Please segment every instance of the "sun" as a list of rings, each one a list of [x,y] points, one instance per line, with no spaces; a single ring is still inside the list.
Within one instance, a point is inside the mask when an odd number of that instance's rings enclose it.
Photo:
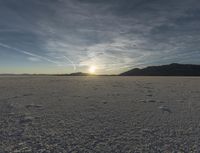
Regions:
[[[89,69],[89,73],[94,74],[96,71],[96,66],[90,66]]]

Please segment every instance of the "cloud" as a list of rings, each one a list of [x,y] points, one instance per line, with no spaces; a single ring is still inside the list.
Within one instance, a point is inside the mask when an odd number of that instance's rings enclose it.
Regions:
[[[35,62],[41,61],[40,60],[40,59],[35,57],[28,57],[28,60]]]
[[[179,61],[185,63],[189,62],[194,63],[198,63],[200,46],[200,31],[199,27],[200,17],[200,2],[197,0],[167,0],[76,0],[46,0],[42,1],[38,0],[29,0],[31,1],[22,0],[17,2],[10,0],[5,1],[1,1],[0,10],[0,38],[1,46],[26,55],[33,61],[39,59],[42,64],[43,60],[56,65],[72,67],[74,71],[94,64],[104,71],[116,72],[115,68],[121,70],[138,66],[144,66],[156,64],[161,64]]]
[[[27,51],[21,50],[17,48],[12,47],[8,45],[1,43],[0,44],[1,48],[2,47],[16,51],[20,53],[22,53],[26,55],[32,56],[32,60],[34,57],[34,59],[38,59],[47,61],[51,63],[53,63],[59,65],[61,65],[59,63],[46,57],[45,57],[38,55],[35,54]]]

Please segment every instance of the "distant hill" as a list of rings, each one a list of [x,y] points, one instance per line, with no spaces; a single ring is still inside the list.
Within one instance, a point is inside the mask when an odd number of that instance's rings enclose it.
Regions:
[[[64,74],[59,74],[55,76],[91,76],[92,74],[80,72],[74,72],[76,73]]]
[[[72,73],[68,75],[71,76],[88,76],[92,74],[80,72],[75,72],[77,73]]]
[[[200,76],[200,65],[185,64],[171,63],[173,64],[157,66],[152,66],[141,69],[137,68],[135,68],[126,72],[119,74],[122,76]]]

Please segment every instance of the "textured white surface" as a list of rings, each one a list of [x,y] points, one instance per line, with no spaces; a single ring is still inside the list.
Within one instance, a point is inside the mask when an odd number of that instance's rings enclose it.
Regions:
[[[63,152],[160,152],[171,152],[175,151],[186,152],[198,152],[200,133],[200,78],[184,77],[0,77],[0,152],[34,152],[41,153],[52,152],[56,153]],[[170,111],[164,111],[170,108]]]

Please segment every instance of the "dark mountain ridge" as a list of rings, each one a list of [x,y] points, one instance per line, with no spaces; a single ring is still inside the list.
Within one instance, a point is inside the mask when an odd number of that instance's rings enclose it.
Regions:
[[[142,69],[136,68],[133,69],[126,72],[120,74],[120,76],[200,76],[200,65],[187,64],[183,64],[173,63],[168,65],[154,66],[150,66]]]

